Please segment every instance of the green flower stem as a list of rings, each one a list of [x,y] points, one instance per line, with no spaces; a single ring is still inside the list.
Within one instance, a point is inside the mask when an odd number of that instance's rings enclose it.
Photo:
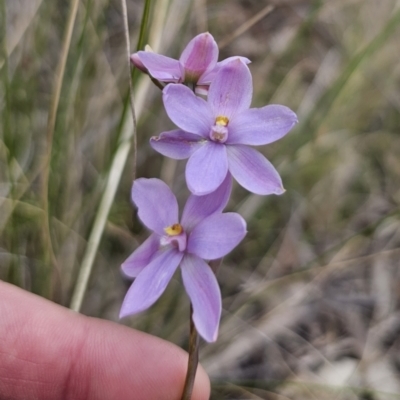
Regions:
[[[190,400],[192,393],[198,364],[199,356],[199,336],[193,321],[193,309],[191,304],[190,311],[190,326],[189,353],[188,366],[186,378],[183,393],[181,400]],[[222,262],[222,258],[210,261],[209,264],[215,275]]]
[[[183,392],[181,400],[190,400],[192,394],[196,373],[198,365],[199,355],[199,336],[193,321],[193,309],[191,305],[190,309],[191,313],[190,324],[189,354],[188,362],[188,366],[186,378]]]

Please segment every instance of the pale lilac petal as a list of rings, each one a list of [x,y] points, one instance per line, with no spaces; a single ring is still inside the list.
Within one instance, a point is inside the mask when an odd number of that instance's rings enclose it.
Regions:
[[[217,63],[213,69],[209,70],[206,71],[200,78],[198,82],[198,85],[210,85],[210,83],[214,80],[217,73],[223,66],[234,60],[240,59],[244,64],[248,64],[252,62],[251,61],[245,57],[233,56],[234,57],[229,57],[226,59],[222,61]]]
[[[190,157],[186,167],[186,180],[189,190],[194,194],[199,196],[209,194],[218,188],[224,180],[228,171],[228,163],[225,145],[208,141]]]
[[[138,215],[145,226],[160,235],[165,235],[164,228],[172,225],[178,222],[178,206],[176,198],[168,186],[161,180],[153,178],[151,179],[142,178],[135,180],[132,189],[132,199],[138,208]]]
[[[248,58],[240,56],[231,56],[219,62],[218,62],[216,66],[217,70],[223,66],[224,66],[232,61],[239,59],[242,63],[246,64],[246,65],[251,63],[251,62]]]
[[[121,266],[122,270],[124,274],[130,277],[135,278],[150,262],[153,257],[160,248],[160,237],[156,234],[152,233],[150,237],[143,242],[128,258]]]
[[[137,277],[128,291],[123,302],[120,313],[120,318],[140,312],[154,304],[164,291],[169,282],[182,259],[184,253],[178,251],[174,248],[159,252]]]
[[[193,308],[193,320],[197,330],[202,337],[208,342],[214,342],[217,338],[222,306],[221,305],[221,293],[216,278],[209,265],[203,260],[193,255],[186,254],[181,263],[182,278],[187,293],[190,298]]]
[[[244,111],[250,107],[252,96],[252,79],[250,71],[246,65],[238,58],[223,66],[217,74],[210,86],[208,94],[208,101],[213,111],[215,117],[220,116],[224,116],[230,119],[240,112]]]
[[[147,69],[152,77],[158,80],[165,82],[179,82],[181,79],[181,71],[179,61],[162,55],[147,51],[140,51],[136,53],[142,63]]]
[[[274,194],[278,195],[284,193],[284,190],[281,179],[278,173],[271,163],[259,152],[249,147],[242,145],[228,145],[227,149],[229,166],[229,170],[238,183],[246,189],[253,193],[263,195]]]
[[[213,69],[217,62],[219,50],[217,44],[211,34],[207,32],[198,35],[190,41],[184,50],[179,60],[185,74],[184,77],[185,82],[197,82],[200,76],[208,69]]]
[[[246,223],[242,217],[236,213],[215,213],[205,219],[194,227],[188,238],[187,252],[194,254],[204,259],[211,260],[223,257],[236,247],[244,237],[246,233]]]
[[[178,129],[171,131],[162,133],[158,136],[159,137],[155,136],[150,139],[150,144],[153,149],[165,156],[175,159],[180,160],[189,158],[193,152],[197,150],[201,145],[200,141],[204,141],[204,139],[200,136],[189,133]]]
[[[222,211],[228,203],[232,187],[232,179],[230,174],[228,173],[226,177],[218,189],[207,195],[201,196],[196,196],[192,194],[188,199],[182,214],[181,223],[187,233],[189,233],[196,224],[216,212],[222,212]]]
[[[243,112],[238,115],[229,122],[229,134],[227,143],[232,144],[261,145],[271,143],[281,138],[288,133],[297,122],[297,115],[287,107],[280,105],[269,105],[262,108],[256,109],[250,109]]]
[[[163,90],[163,100],[166,111],[171,120],[181,129],[187,132],[205,137],[208,137],[209,131],[214,123],[214,119],[209,105],[205,100],[195,95],[188,87],[181,84],[171,85],[166,86]]]
[[[130,60],[133,65],[140,70],[145,73],[148,73],[148,71],[146,67],[144,65],[140,59],[139,55],[137,53],[133,53],[130,57]]]
[[[207,96],[209,87],[208,85],[204,85],[202,86],[196,86],[195,88],[195,92],[198,96],[199,95]]]

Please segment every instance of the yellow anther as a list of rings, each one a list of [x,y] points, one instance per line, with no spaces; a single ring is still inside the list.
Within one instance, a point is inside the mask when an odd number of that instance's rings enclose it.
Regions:
[[[226,127],[228,125],[229,121],[229,119],[227,117],[223,116],[218,116],[215,121],[216,126],[217,125]]]
[[[168,227],[164,228],[164,231],[170,236],[176,236],[182,233],[183,229],[181,225],[177,223],[178,224],[174,224]]]

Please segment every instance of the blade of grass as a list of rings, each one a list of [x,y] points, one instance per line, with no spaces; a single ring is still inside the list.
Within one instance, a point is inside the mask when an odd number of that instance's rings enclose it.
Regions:
[[[37,0],[32,2],[30,6],[32,8],[30,13],[28,12],[23,21],[22,25],[18,31],[17,29],[17,34],[9,40],[6,40],[6,35],[3,36],[5,43],[5,54],[8,58],[17,46],[23,37],[27,29],[31,24],[43,1],[44,0]],[[0,58],[0,69],[5,65],[4,60]],[[2,26],[5,31],[7,26],[6,21],[2,22]],[[5,4],[5,0],[4,0],[1,2]]]
[[[244,33],[263,18],[274,10],[274,6],[269,4],[251,18],[244,23],[240,26],[231,34],[220,41],[219,46],[220,50],[228,45],[235,39]]]
[[[136,174],[137,147],[137,123],[134,102],[132,75],[130,72],[131,67],[130,60],[130,53],[131,55],[130,46],[130,42],[128,20],[126,0],[121,0],[121,5],[123,17],[124,31],[125,37],[126,53],[127,69],[128,73],[129,89],[129,99],[132,117],[133,127],[132,126],[133,158],[134,158],[133,165],[132,179],[135,180]]]
[[[4,68],[2,70],[2,81],[4,97],[4,103],[2,113],[3,136],[2,140],[5,147],[5,157],[8,158],[7,162],[4,164],[8,165],[11,157],[10,150],[8,142],[8,136],[10,124],[10,94],[9,73],[7,45],[7,11],[5,3],[5,0],[2,0],[0,4],[1,9],[0,10],[0,36],[1,40],[0,47],[1,55],[3,59]]]
[[[71,309],[78,312],[81,308],[95,258],[106,223],[121,177],[122,173],[128,157],[131,147],[134,131],[132,114],[125,112],[123,118],[120,142],[114,156],[103,194],[97,214],[91,231],[86,249],[80,269],[70,306]],[[167,1],[160,1],[154,4],[155,10],[155,14],[149,39],[153,49],[157,51],[160,45],[163,31],[163,26],[167,11]],[[139,117],[142,111],[146,94],[151,81],[145,77],[141,77],[138,83],[137,90],[135,97],[135,106],[136,116]],[[144,29],[141,28],[141,38],[144,38]],[[151,2],[147,0],[146,4]]]
[[[346,67],[334,83],[322,96],[319,100],[315,109],[302,121],[300,121],[300,125],[297,129],[301,134],[297,135],[297,140],[302,143],[311,139],[309,135],[313,135],[328,114],[335,101],[340,94],[347,83],[363,62],[364,62],[380,49],[385,42],[394,31],[400,25],[400,10],[398,10],[388,21],[381,31],[359,52],[351,59]],[[294,143],[292,140],[291,147],[296,149],[300,148],[300,143]]]
[[[46,139],[47,147],[42,164],[43,168],[41,178],[41,196],[44,213],[44,220],[42,232],[42,237],[44,248],[44,266],[51,262],[51,272],[55,267],[57,270],[57,261],[53,249],[51,235],[49,216],[49,211],[48,190],[51,158],[56,120],[65,70],[67,60],[71,42],[73,30],[75,23],[79,4],[79,0],[71,0],[69,13],[61,52],[59,62],[57,67],[48,116],[46,134]],[[51,273],[45,273],[46,279],[51,279]],[[49,286],[45,284],[44,287]]]

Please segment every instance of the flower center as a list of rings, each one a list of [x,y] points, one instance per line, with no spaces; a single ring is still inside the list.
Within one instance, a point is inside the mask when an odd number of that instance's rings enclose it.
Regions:
[[[181,225],[178,223],[177,223],[165,228],[164,227],[164,231],[168,234],[166,235],[172,236],[176,236],[182,233],[183,229]]]
[[[224,116],[219,116],[215,118],[215,123],[211,129],[209,135],[211,140],[212,140],[219,143],[225,143],[228,137],[228,130],[227,126],[229,122],[229,121],[228,117]]]
[[[229,121],[228,117],[224,116],[218,116],[215,121],[215,125],[222,126],[226,127],[228,125]]]
[[[171,245],[177,248],[181,252],[185,251],[187,242],[187,236],[182,226],[178,223],[172,225],[165,228],[164,229],[166,236],[162,237],[160,241],[161,246]]]

